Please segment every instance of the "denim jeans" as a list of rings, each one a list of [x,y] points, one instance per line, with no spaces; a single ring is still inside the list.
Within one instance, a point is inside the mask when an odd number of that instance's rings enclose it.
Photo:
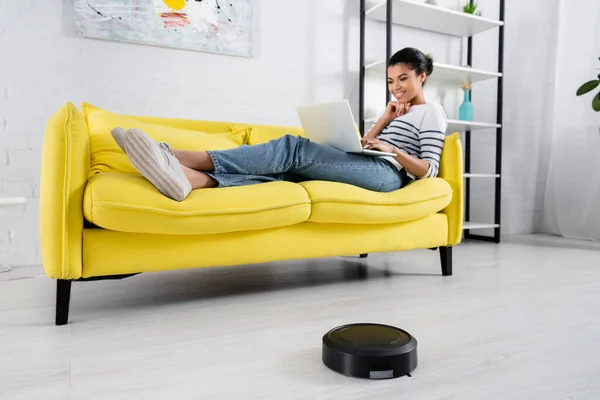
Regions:
[[[240,186],[283,180],[322,180],[349,184],[373,191],[386,192],[397,190],[409,183],[410,179],[405,174],[401,174],[392,164],[380,158],[348,153],[326,146],[315,143],[305,138],[289,135],[265,143],[251,146],[246,145],[235,149],[207,152],[212,159],[215,169],[207,174],[217,181],[219,187]]]

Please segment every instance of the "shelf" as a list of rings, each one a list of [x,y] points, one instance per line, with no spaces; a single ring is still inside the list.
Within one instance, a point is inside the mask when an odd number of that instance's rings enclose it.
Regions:
[[[493,228],[497,228],[500,226],[497,224],[488,224],[484,223],[468,222],[464,222],[463,224],[463,228],[464,230],[485,229]]]
[[[502,126],[498,124],[485,123],[468,121],[452,120],[448,120],[448,125],[447,132],[450,133],[459,132],[472,131],[486,129],[496,129]]]
[[[448,120],[448,125],[446,133],[451,134],[455,132],[464,132],[468,130],[473,131],[485,129],[495,129],[500,127],[502,125],[494,124],[477,122],[453,120]],[[365,124],[370,127],[371,123],[375,122],[375,118],[370,118],[365,120]]]
[[[462,83],[464,82],[475,83],[492,79],[496,79],[503,76],[502,74],[497,72],[491,72],[473,68],[456,66],[434,62],[434,71],[428,80],[431,82],[440,81]]]
[[[465,13],[461,11],[457,11],[437,6],[415,2],[408,0],[389,0],[393,1],[392,22],[395,24],[448,35],[462,37],[468,37],[483,32],[497,28],[503,25],[502,21],[494,20]],[[366,18],[382,21],[386,21],[386,2],[374,6],[366,12]]]
[[[492,72],[471,68],[456,66],[434,62],[434,73],[429,77],[428,82],[451,82],[456,83],[458,87],[464,82],[475,83],[498,78],[502,76],[502,74],[497,72]],[[377,61],[365,66],[366,72],[378,72],[385,76],[386,61]]]
[[[0,198],[0,207],[15,205],[25,204],[27,200],[25,197],[8,197],[6,198]]]
[[[498,174],[493,174],[469,173],[465,173],[463,174],[464,178],[498,178],[501,176]]]

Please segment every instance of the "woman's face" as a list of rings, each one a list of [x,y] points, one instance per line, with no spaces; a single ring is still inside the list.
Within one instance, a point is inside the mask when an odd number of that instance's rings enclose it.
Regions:
[[[418,75],[405,64],[397,64],[392,66],[388,67],[388,87],[391,94],[399,103],[407,103],[412,101],[416,97],[422,94],[423,88],[423,83],[426,77],[425,73]]]

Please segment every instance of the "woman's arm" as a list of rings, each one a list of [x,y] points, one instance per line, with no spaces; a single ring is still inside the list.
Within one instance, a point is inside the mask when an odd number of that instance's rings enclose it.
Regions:
[[[429,170],[430,166],[429,162],[425,160],[420,159],[410,155],[394,147],[395,158],[397,162],[405,168],[408,172],[417,177],[422,178],[426,176]]]
[[[382,115],[382,117],[378,119],[368,132],[362,139],[363,145],[365,145],[367,140],[376,138],[391,121],[387,121]]]
[[[420,150],[419,158],[428,162],[430,166],[424,177],[435,177],[438,175],[440,162],[445,138],[445,134],[447,127],[447,118],[442,107],[437,105],[427,112],[420,126],[419,138]]]
[[[363,137],[362,141],[363,147],[366,143],[366,140],[375,138],[396,118],[400,117],[408,112],[410,107],[410,103],[399,103],[394,101],[390,101],[387,106],[385,111],[381,117],[374,123],[368,133]]]
[[[445,113],[441,107],[438,107],[428,112],[423,120],[419,134],[420,153],[418,158],[410,155],[387,143],[376,139],[368,139],[366,143],[369,149],[373,149],[396,154],[395,158],[398,163],[414,176],[421,178],[437,177],[439,170],[439,166],[444,143],[447,120]]]
[[[392,145],[375,139],[366,139],[366,148],[386,152],[393,153],[396,155],[394,159],[411,174],[420,178],[426,176],[430,168],[430,164],[428,161],[417,158],[406,153]]]

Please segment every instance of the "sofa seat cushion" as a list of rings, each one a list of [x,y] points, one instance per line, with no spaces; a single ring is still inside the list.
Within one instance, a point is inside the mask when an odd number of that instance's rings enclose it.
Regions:
[[[105,229],[123,232],[157,234],[194,235],[223,233],[267,229],[291,225],[307,221],[310,215],[310,201],[304,188],[299,185],[288,182],[273,182],[257,185],[197,190],[192,192],[183,202],[176,202],[164,196],[144,178],[136,174],[110,173],[106,172],[95,175],[89,179],[84,196],[84,216],[91,223]]]
[[[383,224],[396,223],[420,219],[439,212],[449,204],[452,198],[452,189],[446,181],[440,178],[430,178],[416,181],[397,191],[385,193],[374,192],[350,185],[345,184],[320,181],[310,181],[301,183],[308,193],[312,204],[312,209],[309,221],[319,223],[374,224]]]

